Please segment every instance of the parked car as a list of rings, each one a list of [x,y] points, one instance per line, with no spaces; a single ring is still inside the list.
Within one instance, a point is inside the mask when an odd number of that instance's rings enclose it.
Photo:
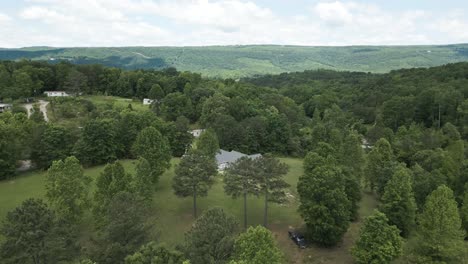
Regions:
[[[298,247],[302,249],[306,248],[306,241],[303,235],[299,234],[299,233],[292,231],[288,231],[289,236],[294,242],[294,243],[298,245]]]

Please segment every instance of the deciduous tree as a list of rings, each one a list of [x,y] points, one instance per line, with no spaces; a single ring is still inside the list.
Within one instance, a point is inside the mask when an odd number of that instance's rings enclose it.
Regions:
[[[460,257],[465,253],[464,242],[465,233],[462,229],[462,224],[456,202],[454,198],[452,190],[443,184],[435,190],[427,197],[423,212],[419,217],[419,226],[416,239],[414,243],[412,251],[417,255],[425,257],[429,261],[434,261],[455,262],[460,261]]]
[[[204,212],[195,222],[190,230],[186,233],[185,238],[184,250],[188,259],[190,260],[190,263],[195,264],[226,263],[231,257],[233,249],[234,241],[239,230],[238,222],[231,216],[226,214],[222,208],[213,208]]]
[[[75,157],[71,156],[62,161],[63,160],[54,161],[47,173],[46,180],[46,196],[50,202],[61,216],[74,222],[79,220],[82,215],[85,208],[89,203],[89,189],[91,178],[85,175],[79,161]]]
[[[97,219],[97,223],[102,222],[104,216],[109,206],[115,195],[121,192],[132,192],[132,179],[131,175],[125,172],[124,168],[120,162],[116,162],[111,164],[107,164],[104,169],[96,179],[96,190],[94,194],[94,206],[93,210]]]
[[[340,169],[332,165],[325,164],[309,172],[307,172],[299,178],[297,188],[300,200],[299,212],[306,223],[308,237],[313,241],[326,246],[330,246],[336,244],[342,237],[347,230],[350,222],[350,202],[347,197],[345,189],[344,178]]]
[[[126,257],[125,260],[125,264],[183,264],[185,258],[183,253],[179,251],[175,250],[168,249],[164,244],[156,244],[155,242],[151,242],[142,246],[138,251],[133,254]]]
[[[218,139],[216,133],[212,130],[210,129],[206,129],[208,130],[203,131],[199,138],[196,141],[195,145],[196,149],[200,150],[204,154],[214,158],[219,151],[220,148],[219,145]]]
[[[382,264],[389,263],[402,254],[402,246],[403,242],[401,237],[399,235],[399,231],[397,227],[388,223],[386,215],[376,210],[375,209],[374,213],[366,218],[360,230],[359,237],[355,245],[352,249],[352,254],[356,262],[360,264],[369,264],[367,263]]]
[[[152,127],[147,127],[142,130],[138,135],[136,140],[133,146],[133,150],[137,157],[142,157],[146,159],[150,164],[153,174],[153,183],[157,183],[158,179],[164,172],[164,171],[170,167],[171,153],[170,147],[167,140],[156,128]]]
[[[399,165],[390,180],[385,187],[382,199],[381,211],[387,216],[391,225],[395,225],[400,229],[402,237],[408,237],[415,224],[416,205],[412,189],[412,177],[409,170],[403,165]]]
[[[234,252],[233,263],[265,264],[263,263],[277,264],[284,263],[284,256],[277,246],[272,234],[269,230],[261,226],[251,227],[244,233],[240,234],[235,243]]]

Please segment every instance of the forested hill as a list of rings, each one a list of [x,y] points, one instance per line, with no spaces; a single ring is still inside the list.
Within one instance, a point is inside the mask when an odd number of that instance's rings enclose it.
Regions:
[[[189,71],[201,73],[208,77],[237,78],[265,74],[274,74],[315,69],[329,69],[341,71],[357,71],[381,73],[403,68],[430,67],[455,62],[468,61],[468,43],[458,45],[432,46],[367,46],[333,47],[281,46],[264,45],[246,46],[175,47],[140,47],[98,48],[62,48],[36,47],[16,49],[0,49],[0,60],[17,60],[21,59],[44,60],[54,63],[63,60],[78,64],[85,64],[96,63],[128,69],[147,68],[159,69],[170,67],[174,67],[182,71]]]

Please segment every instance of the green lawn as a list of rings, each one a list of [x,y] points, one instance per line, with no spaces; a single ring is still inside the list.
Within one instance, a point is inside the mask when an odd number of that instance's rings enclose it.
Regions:
[[[287,232],[289,228],[299,228],[302,224],[302,220],[297,211],[298,204],[296,186],[299,177],[302,173],[302,159],[282,158],[291,168],[285,180],[291,185],[288,191],[291,195],[288,203],[281,205],[271,204],[269,211],[269,227],[273,232],[280,246],[288,258],[288,263],[349,263],[351,259],[348,250],[355,239],[359,226],[359,222],[353,223],[342,244],[332,249],[325,249],[314,247],[304,250],[300,250],[288,239]],[[192,198],[178,198],[173,193],[171,185],[175,165],[179,159],[172,159],[172,167],[160,179],[154,198],[152,213],[148,220],[154,227],[151,233],[151,238],[172,246],[183,241],[184,234],[190,227],[193,222],[192,211]],[[44,185],[45,172],[29,172],[8,181],[0,182],[0,218],[4,217],[8,211],[12,210],[28,197],[43,197],[45,192]],[[217,206],[224,208],[227,212],[235,216],[241,224],[242,220],[242,200],[234,200],[224,194],[222,180],[222,176],[218,176],[215,184],[206,197],[198,198],[199,214],[212,207]],[[248,221],[250,225],[257,225],[262,223],[263,217],[263,200],[255,197],[250,197],[248,205]],[[362,202],[361,215],[368,215],[377,202],[371,195],[364,194]],[[86,174],[94,178],[102,171],[103,165],[84,170]],[[134,160],[123,160],[122,163],[128,172],[134,173]],[[83,227],[85,235],[91,232],[91,216]],[[86,237],[82,238],[86,241]]]
[[[134,100],[126,98],[119,97],[113,96],[104,96],[94,95],[91,95],[87,96],[83,96],[84,99],[87,99],[91,101],[96,105],[100,105],[111,104],[115,106],[113,107],[120,108],[124,108],[128,107],[129,104],[131,104],[133,109],[138,110],[148,110],[150,106],[146,105],[143,105],[142,100]]]

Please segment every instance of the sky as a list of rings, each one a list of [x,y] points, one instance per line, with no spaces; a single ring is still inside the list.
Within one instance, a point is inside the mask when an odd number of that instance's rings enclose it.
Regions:
[[[106,46],[195,46],[218,45],[273,44],[284,45],[333,46],[360,45],[416,45],[468,43],[468,0],[289,0],[80,0],[0,0],[0,47],[11,48],[38,46],[71,47]]]

